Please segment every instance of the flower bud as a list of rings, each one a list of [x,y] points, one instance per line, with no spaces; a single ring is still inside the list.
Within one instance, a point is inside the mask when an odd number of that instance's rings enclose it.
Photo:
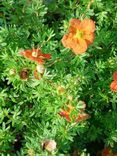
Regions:
[[[44,73],[45,69],[44,65],[42,64],[38,64],[36,68],[39,73],[42,74]]]
[[[53,140],[47,140],[43,142],[42,145],[43,150],[46,150],[50,152],[54,151],[56,149],[57,143]]]
[[[15,75],[16,74],[16,70],[14,69],[10,69],[9,74],[11,75]]]
[[[32,149],[30,149],[27,151],[28,155],[29,156],[34,156],[34,150]]]
[[[40,80],[42,76],[41,77],[41,73],[40,75],[36,69],[34,71],[34,78],[38,80]]]
[[[73,99],[73,96],[69,95],[68,95],[67,99],[70,101],[74,100]]]
[[[58,86],[57,88],[57,92],[59,95],[63,95],[65,92],[65,88],[62,86]]]

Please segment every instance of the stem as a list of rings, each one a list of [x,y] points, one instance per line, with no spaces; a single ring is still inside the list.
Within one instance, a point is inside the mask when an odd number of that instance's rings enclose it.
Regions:
[[[82,13],[81,19],[83,19],[86,14],[86,13],[90,8],[92,4],[94,1],[95,0],[90,0],[88,4],[85,12],[84,13],[83,15]]]

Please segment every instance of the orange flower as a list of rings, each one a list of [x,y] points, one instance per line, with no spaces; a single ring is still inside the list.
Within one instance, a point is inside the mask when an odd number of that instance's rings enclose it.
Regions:
[[[113,75],[113,78],[116,82],[117,80],[117,71],[115,71]]]
[[[39,64],[43,64],[44,63],[44,59],[50,59],[51,58],[51,54],[43,54],[40,49],[33,49],[31,50],[25,50],[20,52],[21,55],[29,59],[38,63]]]
[[[84,121],[85,120],[89,118],[90,116],[89,115],[85,113],[80,113],[82,114],[79,114],[76,120],[76,122]]]
[[[75,108],[71,105],[66,106],[68,107],[67,110],[61,110],[63,111],[59,112],[59,115],[65,118],[66,118],[67,121],[71,122],[71,118],[72,119],[76,122],[84,121],[85,120],[89,118],[90,116],[88,114],[84,113],[79,113],[77,117],[75,116],[71,116],[70,118],[71,111],[72,113]]]
[[[107,148],[106,148],[102,150],[102,156],[108,156],[110,152],[111,151]]]
[[[113,92],[117,92],[117,71],[115,71],[113,75],[114,82],[113,80],[111,84],[110,83],[110,88]]]
[[[70,122],[71,121],[70,116],[71,111],[75,108],[71,105],[66,106],[69,108],[66,110],[61,110],[63,111],[59,112],[59,115],[66,118],[66,120]]]
[[[102,155],[100,156],[117,156],[117,154],[113,154],[110,148],[106,148],[102,150]]]
[[[117,92],[117,81],[113,81],[110,85],[110,89],[114,92]]]
[[[81,21],[77,19],[71,19],[70,22],[69,33],[63,36],[62,41],[63,46],[67,48],[72,49],[75,54],[78,55],[76,54],[81,54],[85,52],[90,44],[92,44],[94,40],[95,23],[93,20],[89,19],[85,19]]]
[[[71,114],[67,111],[63,110],[57,114],[59,114],[59,115],[65,118],[66,118],[66,119],[69,123],[71,120],[69,115]]]

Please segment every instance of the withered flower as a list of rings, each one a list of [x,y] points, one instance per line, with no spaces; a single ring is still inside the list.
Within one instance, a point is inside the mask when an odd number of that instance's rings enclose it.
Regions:
[[[57,142],[56,144],[55,140],[45,140],[42,144],[42,149],[45,150],[49,151],[50,152],[54,152],[52,151],[56,150]]]
[[[90,118],[89,114],[83,113],[79,113],[77,119],[76,117],[76,122],[80,122],[86,120]]]
[[[29,70],[27,68],[23,68],[20,72],[19,75],[22,80],[27,80],[29,76]]]

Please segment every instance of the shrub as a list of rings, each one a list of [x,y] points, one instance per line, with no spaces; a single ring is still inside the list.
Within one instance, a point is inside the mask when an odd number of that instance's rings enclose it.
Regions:
[[[109,147],[113,152],[111,153],[117,153],[117,106],[117,93],[109,87],[113,80],[116,88],[116,81],[113,77],[113,73],[117,70],[117,56],[116,49],[117,45],[116,26],[116,11],[117,5],[115,0],[109,1],[111,0],[90,0],[73,1],[57,0],[22,0],[18,1],[12,0],[1,0],[0,9],[0,64],[0,136],[0,154],[3,156],[15,155],[22,156],[26,155],[31,156],[47,156],[51,155],[64,156],[70,155],[73,156],[80,155],[95,156],[100,154],[103,149]],[[93,42],[87,49],[85,53],[78,55],[74,55],[72,46],[65,48],[61,41],[64,35],[69,33],[69,21],[72,19],[80,19],[78,20],[91,19],[95,22],[96,27],[95,34],[95,38]],[[38,55],[38,59],[34,59],[36,53]],[[26,54],[21,55],[22,51]]]

